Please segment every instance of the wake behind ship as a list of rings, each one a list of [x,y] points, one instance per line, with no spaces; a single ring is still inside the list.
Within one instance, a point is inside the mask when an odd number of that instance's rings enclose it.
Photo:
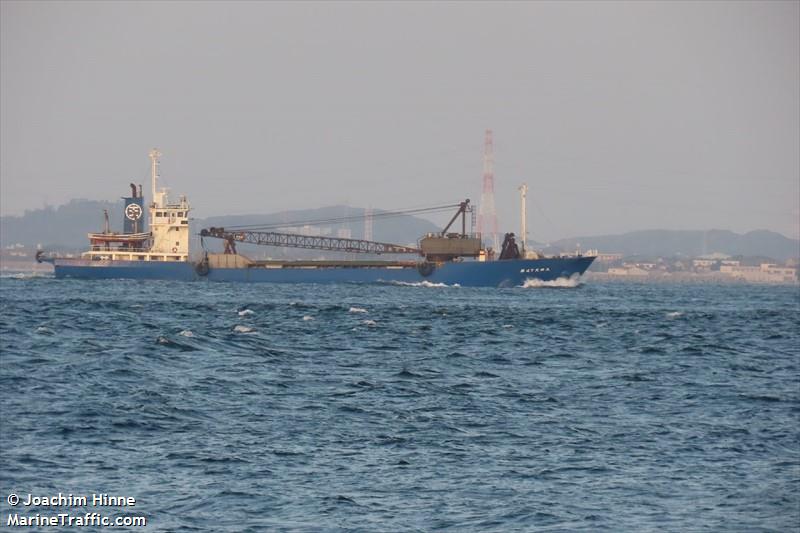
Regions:
[[[111,232],[107,215],[103,232],[89,234],[90,249],[75,259],[39,252],[37,261],[53,263],[56,278],[99,279],[143,279],[195,281],[301,283],[427,283],[468,286],[507,287],[522,286],[533,281],[549,282],[564,278],[574,280],[586,271],[596,256],[591,254],[546,257],[531,251],[520,250],[513,233],[507,233],[499,253],[484,246],[480,233],[467,233],[467,214],[473,212],[469,200],[445,207],[455,208],[456,212],[442,232],[424,235],[414,247],[358,239],[312,236],[240,227],[226,228],[211,227],[201,230],[202,254],[193,260],[190,255],[189,204],[185,196],[171,204],[166,188],[158,188],[160,153],[155,149],[150,152],[151,168],[151,201],[148,206],[146,221],[142,188],[131,184],[131,196],[124,197],[123,232]],[[255,260],[237,252],[238,243],[393,257],[386,260],[315,260],[277,261]],[[219,239],[225,247],[221,254],[205,250],[205,239]],[[448,230],[460,219],[461,229],[455,233]],[[410,259],[395,259],[406,256]]]

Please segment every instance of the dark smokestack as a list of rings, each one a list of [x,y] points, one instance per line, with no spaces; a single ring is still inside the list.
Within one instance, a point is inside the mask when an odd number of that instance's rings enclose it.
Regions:
[[[130,183],[130,185],[132,193],[132,198],[136,198],[137,196],[137,192],[136,185],[132,183]]]

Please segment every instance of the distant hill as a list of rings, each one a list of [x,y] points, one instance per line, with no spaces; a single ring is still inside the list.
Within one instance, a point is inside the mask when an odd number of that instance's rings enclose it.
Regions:
[[[0,243],[3,247],[18,243],[31,247],[39,244],[48,249],[68,249],[81,250],[87,246],[87,232],[101,231],[103,226],[103,208],[108,210],[112,230],[121,231],[123,202],[108,202],[77,199],[56,208],[52,207],[27,211],[21,216],[0,216]],[[331,236],[336,236],[340,229],[348,230],[352,238],[364,238],[364,209],[345,206],[332,206],[315,209],[297,210],[277,213],[212,217],[191,220],[192,235],[198,233],[201,228],[213,226],[256,225],[296,222],[301,226],[301,221],[335,219],[351,216],[355,219],[343,224],[320,223],[319,227],[330,229]],[[373,223],[373,240],[400,244],[415,243],[422,234],[440,229],[428,220],[411,216],[401,216],[383,219],[377,216]],[[374,210],[376,215],[382,210]]]
[[[64,205],[26,211],[23,216],[0,216],[0,243],[3,247],[18,243],[28,246],[39,244],[46,248],[58,248],[81,249],[87,246],[87,232],[103,231],[103,209],[108,210],[112,228],[122,228],[122,201],[112,202],[78,199],[74,199]]]
[[[608,253],[621,253],[625,256],[667,257],[680,256],[695,257],[716,252],[722,253],[732,256],[765,256],[781,261],[800,256],[800,241],[788,238],[778,233],[765,230],[752,231],[744,234],[739,234],[725,230],[693,231],[667,230],[643,230],[616,235],[590,236],[565,239],[551,243],[553,248],[563,251],[574,251],[579,243],[582,250],[593,249]]]
[[[767,230],[753,231],[742,235],[723,230],[698,231],[646,230],[616,235],[590,236],[565,239],[554,242],[547,251],[574,251],[579,243],[583,250],[594,249],[609,253],[614,252],[630,256],[669,257],[681,255],[691,257],[717,252],[735,256],[765,256],[780,261],[800,256],[800,242]],[[40,244],[46,249],[65,250],[83,250],[87,245],[86,233],[103,230],[103,209],[108,209],[112,229],[119,231],[122,225],[122,201],[110,202],[76,199],[64,205],[27,211],[21,216],[0,216],[0,243],[3,247],[18,243],[30,247]],[[348,230],[353,238],[363,238],[364,232],[363,217],[364,209],[345,206],[329,206],[324,208],[288,211],[277,213],[212,217],[191,221],[191,232],[196,235],[202,227],[219,226],[223,227],[297,222],[299,227],[305,221],[354,217],[350,222],[343,224],[322,223],[317,226],[329,229],[331,235],[336,236],[340,229]],[[440,229],[430,221],[413,216],[374,219],[373,240],[401,244],[415,243],[421,235]],[[268,254],[279,257],[275,250],[261,247],[257,255]],[[196,251],[200,240],[195,236],[192,245]],[[215,249],[220,245],[209,240],[208,244]],[[254,250],[245,246],[244,250]]]

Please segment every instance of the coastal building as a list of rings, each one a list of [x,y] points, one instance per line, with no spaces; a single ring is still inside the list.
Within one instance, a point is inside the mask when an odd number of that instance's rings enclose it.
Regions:
[[[695,269],[702,270],[707,270],[711,268],[717,261],[713,259],[692,259],[692,264]]]
[[[721,265],[720,269],[720,273],[750,282],[779,283],[797,283],[798,279],[797,274],[797,269],[792,267],[779,266],[771,263],[763,263],[759,266]]]

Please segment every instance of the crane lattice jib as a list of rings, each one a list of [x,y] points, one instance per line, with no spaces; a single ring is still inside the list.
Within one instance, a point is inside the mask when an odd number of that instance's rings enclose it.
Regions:
[[[260,245],[334,251],[353,253],[390,254],[421,254],[421,249],[386,243],[355,239],[314,236],[273,232],[251,231],[227,231],[223,228],[215,228],[201,229],[201,237],[210,237],[223,239],[229,242],[240,242]]]

